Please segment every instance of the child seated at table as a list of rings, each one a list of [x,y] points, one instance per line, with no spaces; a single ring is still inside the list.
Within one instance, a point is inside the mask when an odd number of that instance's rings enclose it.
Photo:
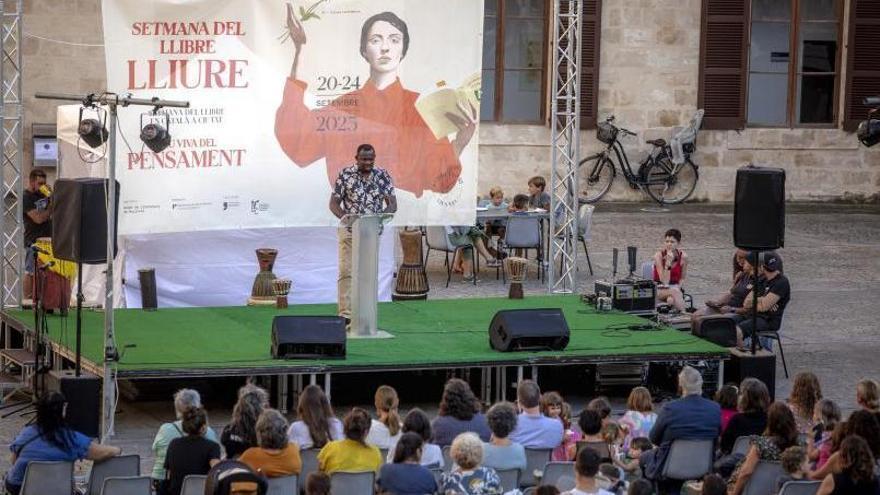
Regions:
[[[546,184],[545,178],[541,176],[535,176],[528,180],[529,197],[529,201],[528,205],[530,209],[540,208],[549,211],[551,208],[551,199],[549,194],[545,192]]]
[[[482,205],[489,210],[497,210],[506,209],[510,206],[508,204],[504,199],[504,192],[499,186],[493,186],[489,192],[489,200]],[[505,220],[496,218],[485,222],[485,231],[490,240],[492,236],[498,236],[503,238],[505,230]]]
[[[512,204],[508,208],[509,212],[514,213],[524,213],[528,212],[529,204],[529,196],[522,194],[515,194]]]

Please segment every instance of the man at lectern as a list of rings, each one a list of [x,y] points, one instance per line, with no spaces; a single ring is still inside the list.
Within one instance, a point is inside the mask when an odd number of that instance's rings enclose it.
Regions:
[[[338,291],[338,315],[346,319],[347,329],[350,329],[351,306],[352,233],[349,219],[345,219],[346,215],[354,215],[384,213],[396,213],[397,205],[392,178],[386,170],[374,166],[376,153],[371,144],[360,144],[357,149],[355,157],[356,163],[341,170],[337,176],[329,203],[330,210],[337,218],[344,219],[338,231],[338,244],[339,270],[337,287]]]

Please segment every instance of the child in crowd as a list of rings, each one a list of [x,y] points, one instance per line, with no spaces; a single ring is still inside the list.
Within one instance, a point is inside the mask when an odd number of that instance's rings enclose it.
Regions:
[[[701,495],[725,495],[727,492],[727,487],[723,478],[719,475],[714,473],[705,475],[702,481]]]
[[[612,408],[610,402],[607,397],[599,396],[590,401],[587,406],[587,409],[593,410],[599,413],[603,426],[615,421],[611,418]]]
[[[653,495],[653,485],[648,481],[644,479],[640,478],[631,482],[627,491],[627,495]]]
[[[545,192],[546,184],[546,180],[541,176],[535,176],[528,180],[529,197],[529,201],[528,205],[530,209],[539,208],[549,211],[551,207],[551,199],[549,194]]]
[[[305,487],[305,495],[330,495],[330,479],[328,475],[318,471],[314,471],[309,474],[306,480]]]
[[[738,413],[737,409],[738,395],[738,387],[732,384],[727,384],[715,393],[714,400],[721,406],[721,432],[724,433],[731,418]]]
[[[813,418],[815,425],[813,431],[813,436],[808,438],[808,447],[807,451],[809,460],[814,462],[816,471],[823,467],[828,460],[832,452],[832,446],[831,437],[834,430],[837,425],[841,420],[841,411],[835,402],[829,399],[822,399],[815,404]]]
[[[499,210],[506,209],[510,206],[504,199],[504,192],[499,186],[493,186],[489,192],[489,200],[482,205],[491,210]],[[492,219],[485,222],[485,232],[490,240],[490,253],[492,249],[491,243],[493,236],[504,237],[505,229],[505,221],[502,219]]]
[[[623,431],[617,423],[607,423],[602,426],[601,434],[604,441],[611,447],[619,451],[622,446],[624,436]]]
[[[605,440],[602,434],[602,423],[600,413],[594,410],[588,408],[581,412],[578,420],[578,424],[583,434],[583,438],[576,447],[576,452],[569,452],[571,458],[576,458],[577,452],[588,449],[592,449],[599,453],[601,462],[613,462],[610,446]]]
[[[560,491],[556,486],[552,485],[540,485],[535,488],[534,495],[560,495]]]
[[[540,400],[542,413],[547,417],[559,419],[562,413],[563,399],[559,393],[554,391],[543,393]]]
[[[806,450],[800,446],[792,446],[783,451],[780,457],[781,465],[785,473],[777,478],[776,485],[777,493],[785,483],[789,481],[800,481],[806,479],[806,475],[809,471],[809,463]]]
[[[556,461],[571,461],[575,459],[571,454],[575,452],[577,442],[582,439],[581,433],[572,429],[572,409],[569,403],[563,402],[560,416],[564,429],[563,443],[553,451],[551,460]]]
[[[877,381],[869,379],[862,379],[857,385],[857,404],[862,408],[871,412],[876,413],[880,412],[880,385]]]
[[[516,194],[514,197],[512,202],[508,209],[512,213],[524,213],[528,211],[529,196],[522,194]]]
[[[640,386],[632,389],[628,398],[626,406],[627,410],[618,422],[625,434],[623,445],[624,452],[629,448],[632,439],[639,437],[647,437],[655,423],[658,415],[653,411],[653,404],[652,397],[647,388]]]
[[[614,460],[614,464],[622,469],[629,474],[634,474],[639,472],[639,460],[642,453],[652,449],[653,446],[649,439],[645,437],[638,437],[633,439],[630,443],[629,449],[625,456],[617,457]]]
[[[620,479],[621,474],[618,468],[611,464],[604,463],[599,466],[599,473],[604,482],[600,482],[600,487],[614,494],[623,495],[626,491],[626,483]]]

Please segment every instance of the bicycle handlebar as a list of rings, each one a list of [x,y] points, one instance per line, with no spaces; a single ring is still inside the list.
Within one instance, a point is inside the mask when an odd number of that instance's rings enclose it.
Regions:
[[[637,134],[624,128],[619,128],[619,132],[620,132],[625,135],[634,136],[638,135]]]

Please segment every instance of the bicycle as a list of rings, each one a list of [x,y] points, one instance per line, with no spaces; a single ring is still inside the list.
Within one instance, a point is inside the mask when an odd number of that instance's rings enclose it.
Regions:
[[[702,110],[699,110],[689,126],[677,133],[672,143],[679,146],[675,149],[663,139],[647,140],[654,147],[646,158],[639,165],[638,170],[634,172],[624,148],[618,138],[638,135],[627,129],[613,125],[615,119],[613,115],[597,125],[597,138],[607,146],[603,151],[589,156],[580,161],[578,166],[580,203],[594,203],[601,199],[609,190],[617,174],[616,168],[620,168],[631,189],[641,189],[661,205],[678,204],[687,200],[693,192],[699,177],[698,166],[692,162],[690,157],[695,149],[695,137],[702,121]]]

